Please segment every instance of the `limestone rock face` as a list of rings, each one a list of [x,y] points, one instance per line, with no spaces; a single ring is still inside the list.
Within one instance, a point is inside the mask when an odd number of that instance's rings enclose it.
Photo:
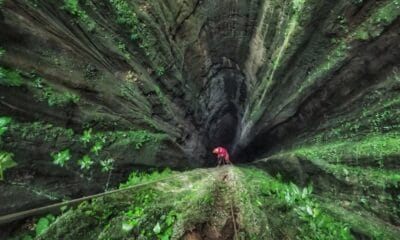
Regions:
[[[113,159],[112,184],[116,184],[134,168],[164,167],[187,168],[214,165],[210,149],[219,145],[226,146],[232,154],[234,162],[248,162],[273,156],[275,160],[265,165],[273,173],[301,174],[287,178],[303,185],[314,179],[301,166],[314,159],[331,161],[329,166],[368,167],[381,170],[398,169],[399,111],[400,69],[400,0],[371,1],[325,0],[175,0],[152,1],[134,0],[69,0],[61,1],[39,0],[32,1],[6,0],[0,2],[0,115],[13,118],[1,138],[1,151],[14,154],[13,159],[18,165],[5,171],[5,181],[0,184],[0,192],[7,191],[4,203],[16,196],[40,198],[42,203],[101,191],[107,183],[107,173],[101,171],[101,161]],[[39,205],[36,201],[14,205],[0,205],[0,215]],[[57,153],[69,150],[68,163],[63,167],[54,164]],[[93,161],[89,171],[81,163],[86,155]],[[275,159],[289,159],[287,164]],[[375,149],[373,154],[365,149]],[[323,175],[332,177],[332,172]]]

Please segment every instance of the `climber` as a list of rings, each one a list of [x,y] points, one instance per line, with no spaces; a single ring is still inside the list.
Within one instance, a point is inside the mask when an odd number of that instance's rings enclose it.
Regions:
[[[218,162],[218,166],[220,166],[222,164],[231,164],[228,151],[223,147],[218,147],[213,150],[213,152],[216,156],[217,154]]]

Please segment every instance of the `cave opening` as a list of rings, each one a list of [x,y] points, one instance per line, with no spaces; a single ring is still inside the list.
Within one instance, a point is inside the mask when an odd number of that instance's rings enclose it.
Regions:
[[[247,85],[246,84],[246,75],[235,61],[223,57],[221,63],[215,64],[210,68],[209,73],[206,78],[206,83],[201,94],[200,99],[201,110],[199,113],[198,118],[201,123],[205,136],[205,147],[207,152],[204,158],[206,166],[211,166],[216,164],[212,155],[211,150],[216,147],[221,146],[227,148],[229,152],[233,152],[236,137],[240,128],[240,124],[243,114],[244,105],[246,100]]]

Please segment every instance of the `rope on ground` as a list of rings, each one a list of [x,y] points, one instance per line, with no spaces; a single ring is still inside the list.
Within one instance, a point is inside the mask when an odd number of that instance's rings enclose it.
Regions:
[[[84,201],[93,199],[101,197],[108,195],[122,192],[153,184],[163,181],[174,179],[185,175],[181,173],[174,176],[169,177],[153,181],[147,182],[133,186],[121,189],[114,190],[93,195],[83,197],[63,202],[53,204],[42,207],[37,208],[6,215],[0,217],[0,226],[9,223],[26,218],[40,215],[45,214],[51,212],[60,212],[60,208],[66,206],[76,205]],[[200,174],[205,174],[201,172]]]
[[[234,230],[234,240],[237,240],[238,232],[236,224],[236,221],[233,209],[233,205],[231,201],[231,207],[230,205],[231,209],[231,213],[233,222]]]
[[[231,196],[230,208],[231,212],[232,219],[233,223],[234,231],[234,240],[237,240],[238,238],[238,230],[237,228],[235,215],[233,209],[234,202],[234,198]],[[235,185],[233,189],[236,189],[236,184],[234,179],[232,179],[231,182]],[[233,164],[231,164],[232,166],[233,168]],[[234,176],[233,174],[230,175]]]

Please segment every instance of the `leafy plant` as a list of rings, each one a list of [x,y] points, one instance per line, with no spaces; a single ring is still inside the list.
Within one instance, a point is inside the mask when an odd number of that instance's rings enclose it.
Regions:
[[[100,161],[101,169],[102,172],[108,173],[107,182],[106,181],[105,191],[109,190],[108,189],[109,184],[111,177],[112,170],[114,169],[114,159],[110,158],[110,159]]]
[[[8,129],[8,125],[11,123],[12,119],[9,117],[0,117],[0,137],[4,134],[7,130]],[[0,139],[0,143],[1,141],[1,137]]]
[[[135,171],[130,174],[128,180],[124,183],[120,184],[120,188],[124,188],[132,186],[145,182],[153,181],[162,179],[167,177],[173,174],[173,172],[168,168],[167,168],[161,172],[155,171],[151,173],[145,173],[135,172]]]
[[[82,10],[79,4],[79,0],[64,0],[64,4],[63,9],[67,10],[70,14],[77,17],[84,23],[85,23],[88,28],[89,31],[93,31],[95,29],[96,25],[96,24],[83,9]]]
[[[53,159],[53,163],[62,167],[64,167],[67,162],[71,159],[71,157],[69,149],[67,149],[52,155]]]
[[[13,70],[8,69],[0,67],[0,85],[2,85],[10,87],[17,87],[22,86],[23,82],[23,79],[19,71]]]
[[[38,89],[39,90],[36,96],[39,100],[40,101],[47,101],[48,105],[51,107],[55,106],[60,107],[66,106],[70,103],[75,103],[75,104],[79,102],[80,98],[79,96],[71,92],[66,91],[64,92],[59,92],[49,86],[43,86],[43,82],[41,78],[36,78],[34,82],[34,84]]]
[[[55,217],[52,215],[50,214],[46,216],[39,219],[39,220],[36,224],[35,229],[36,237],[40,236],[41,235],[46,232],[49,227],[51,223],[55,221]]]
[[[125,25],[130,29],[131,39],[139,42],[139,47],[143,49],[146,56],[155,57],[156,53],[153,50],[157,40],[153,37],[151,32],[146,24],[140,20],[137,14],[133,9],[131,5],[125,0],[110,0],[110,2],[114,8],[117,14],[117,23]],[[165,70],[161,64],[157,64],[154,68],[159,76],[163,75]]]
[[[104,160],[100,161],[101,169],[102,172],[111,172],[113,169],[114,159],[106,159],[108,160]]]
[[[78,161],[78,163],[81,169],[84,170],[89,170],[92,166],[94,162],[93,161],[88,155],[85,155],[83,158]]]
[[[87,129],[89,130],[85,130],[83,133],[83,134],[80,139],[81,139],[82,142],[86,145],[88,142],[89,144],[92,138],[92,129]]]
[[[100,154],[99,153],[103,148],[103,143],[101,142],[96,142],[94,146],[91,148],[91,152],[92,152],[96,155]]]
[[[17,165],[16,162],[13,161],[13,156],[15,156],[11,153],[5,152],[0,152],[0,181],[3,181],[4,179],[4,171]]]

